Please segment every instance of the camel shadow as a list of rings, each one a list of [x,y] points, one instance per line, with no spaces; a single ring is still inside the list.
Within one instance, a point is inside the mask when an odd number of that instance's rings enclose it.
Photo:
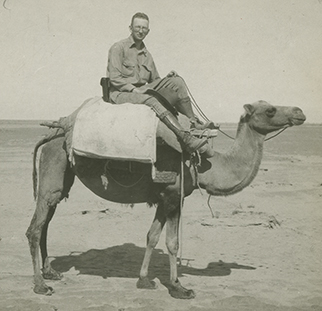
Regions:
[[[100,276],[104,278],[112,277],[125,278],[138,278],[141,265],[145,252],[145,248],[139,247],[130,243],[115,246],[105,249],[92,249],[83,253],[72,253],[67,256],[56,257],[51,263],[53,268],[60,272],[67,272],[73,267],[81,274]],[[188,265],[178,265],[178,276],[181,277],[188,275],[213,277],[220,276],[226,276],[231,274],[232,269],[239,269],[252,270],[256,269],[255,267],[240,265],[236,263],[227,263],[221,261],[209,263],[207,267],[203,269],[194,268]],[[155,249],[152,256],[149,271],[149,278],[153,279],[157,277],[164,286],[168,287],[169,277],[169,262],[168,255],[159,249]]]

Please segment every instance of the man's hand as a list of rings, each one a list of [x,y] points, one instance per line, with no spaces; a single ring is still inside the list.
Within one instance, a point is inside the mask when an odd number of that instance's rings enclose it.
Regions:
[[[140,94],[144,94],[146,90],[147,89],[135,88],[131,91],[134,93]]]
[[[179,76],[177,75],[179,74],[175,71],[173,70],[171,71],[167,74],[167,76],[168,78],[173,77]]]

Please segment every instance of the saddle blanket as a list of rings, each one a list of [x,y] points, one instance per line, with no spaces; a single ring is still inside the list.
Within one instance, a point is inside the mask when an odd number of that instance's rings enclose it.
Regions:
[[[120,105],[115,105],[104,102],[101,97],[95,97],[82,106],[80,110],[77,114],[73,128],[71,148],[78,155],[89,157],[137,161],[145,163],[156,163],[156,133],[159,120],[152,109],[145,105],[136,105],[128,103]]]

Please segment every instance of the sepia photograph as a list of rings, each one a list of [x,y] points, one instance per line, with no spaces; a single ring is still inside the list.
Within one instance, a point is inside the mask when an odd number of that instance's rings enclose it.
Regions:
[[[30,1],[0,0],[0,87],[0,310],[22,311],[322,311],[322,0],[106,0]]]

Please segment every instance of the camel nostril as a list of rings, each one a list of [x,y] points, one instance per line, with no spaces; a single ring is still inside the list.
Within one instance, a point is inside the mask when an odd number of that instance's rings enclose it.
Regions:
[[[297,107],[295,107],[293,111],[294,113],[302,116],[305,118],[305,116],[302,110],[303,109],[301,109]]]
[[[294,107],[293,110],[294,113],[303,113],[301,109],[297,107]]]
[[[294,107],[293,110],[294,116],[297,118],[301,119],[305,121],[306,119],[306,117],[303,112],[302,109],[298,108],[299,107]]]

